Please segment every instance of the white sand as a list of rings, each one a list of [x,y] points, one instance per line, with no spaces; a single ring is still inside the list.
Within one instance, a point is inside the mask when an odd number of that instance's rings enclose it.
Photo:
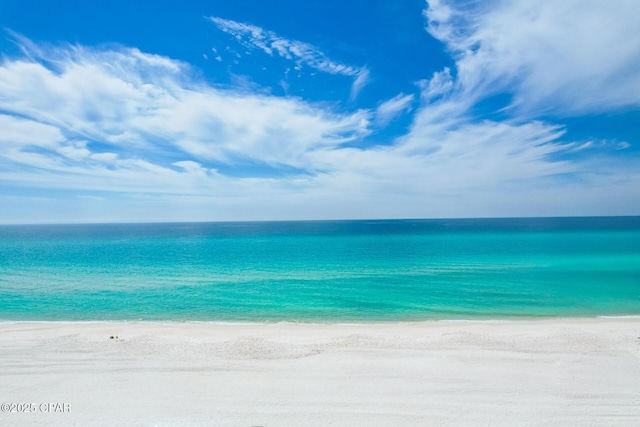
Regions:
[[[482,322],[430,322],[345,325],[301,324],[127,323],[60,323],[0,322],[0,403],[35,403],[37,413],[0,413],[0,425],[125,426],[419,426],[457,425],[474,426],[640,426],[640,318],[613,318]],[[41,413],[41,403],[68,403],[69,412]]]

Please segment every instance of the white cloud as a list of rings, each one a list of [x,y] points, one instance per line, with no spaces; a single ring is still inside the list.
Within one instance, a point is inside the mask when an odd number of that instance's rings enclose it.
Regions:
[[[0,221],[173,220],[476,216],[490,215],[631,213],[640,208],[638,162],[629,161],[623,165],[608,161],[606,157],[590,158],[585,142],[563,141],[563,127],[537,121],[479,122],[471,117],[465,87],[446,70],[421,83],[422,97],[409,134],[376,147],[364,139],[371,134],[369,121],[385,122],[411,107],[413,96],[401,94],[379,105],[376,111],[337,112],[326,105],[314,105],[297,98],[288,98],[216,88],[198,80],[184,63],[126,48],[103,50],[71,46],[55,49],[26,47],[31,59],[4,59],[0,65],[0,183],[4,188],[42,190],[37,196],[0,194]],[[239,178],[224,174],[224,167],[239,168],[246,164],[257,164],[285,171],[266,177],[250,176]],[[584,161],[554,160],[559,154],[568,154],[579,147]]]
[[[351,87],[350,98],[352,101],[356,99],[360,92],[370,81],[370,74],[369,70],[364,66],[359,72]]]
[[[458,83],[466,96],[480,98],[494,93],[511,92],[514,96],[513,104],[522,112],[531,114],[549,112],[561,115],[608,111],[612,109],[640,105],[640,38],[636,36],[640,13],[640,2],[633,0],[614,0],[605,2],[598,0],[546,0],[532,1],[526,0],[474,2],[461,2],[442,0],[430,0],[425,14],[428,19],[428,30],[436,38],[442,41],[452,53],[456,61]]]
[[[7,115],[0,114],[0,144],[6,150],[22,149],[26,146],[55,147],[61,142],[64,141],[64,137],[58,128],[44,124]]]
[[[356,67],[332,60],[320,49],[308,43],[290,39],[280,36],[274,32],[253,25],[216,17],[209,17],[210,21],[214,23],[219,29],[231,35],[246,48],[252,50],[257,48],[271,56],[275,55],[295,62],[295,70],[301,72],[303,65],[322,72],[334,75],[341,75],[354,78],[351,88],[350,100],[355,100],[360,92],[370,81],[370,71],[365,67]]]
[[[593,195],[592,201],[617,196],[628,200],[627,186],[638,182],[639,174],[627,169],[616,171],[605,155],[597,161],[587,155],[588,160],[572,158],[569,153],[589,151],[599,145],[584,141],[564,141],[563,126],[530,119],[533,114],[553,111],[560,115],[610,110],[625,105],[638,105],[640,91],[622,92],[622,87],[634,87],[640,76],[637,72],[640,56],[631,54],[640,44],[640,39],[631,37],[634,18],[625,15],[635,16],[639,8],[630,2],[618,2],[616,10],[609,11],[609,4],[599,3],[590,9],[574,2],[528,1],[498,2],[460,2],[431,0],[426,11],[429,33],[445,43],[455,59],[455,74],[448,67],[417,83],[421,90],[421,103],[408,134],[398,139],[394,151],[408,157],[421,157],[423,183],[453,195],[459,195],[477,210],[482,203],[481,198],[500,201],[505,215],[514,214],[521,203],[521,214],[529,211],[533,215],[564,214],[562,207],[569,205],[590,213],[604,212],[588,206],[588,193]],[[513,94],[515,98],[510,121],[478,120],[474,115],[474,106],[491,96],[505,92]],[[637,198],[626,207],[619,203],[611,204],[628,213],[639,207]],[[521,196],[530,193],[544,208],[535,208]],[[621,22],[618,28],[604,28],[602,22]],[[568,197],[567,205],[561,202],[564,192],[581,195]],[[599,28],[603,34],[592,35],[592,28]],[[612,52],[600,52],[610,43]],[[638,164],[634,159],[628,159],[625,164]],[[613,62],[604,65],[605,56]],[[613,183],[627,182],[625,187]]]
[[[125,151],[130,156],[143,155],[151,149],[167,152],[172,156],[194,157],[209,161],[228,162],[240,158],[277,166],[310,167],[303,155],[313,149],[333,147],[366,134],[368,130],[368,113],[338,114],[314,107],[299,100],[220,90],[188,79],[189,69],[183,64],[132,49],[116,51],[99,51],[78,47],[47,52],[49,57],[55,57],[56,70],[42,62],[6,59],[0,67],[0,109],[39,124],[34,128],[38,133],[49,132],[42,142],[54,140],[60,145],[56,149],[59,154],[72,160],[93,154],[91,146],[78,141],[98,142],[112,147],[110,151]],[[27,126],[19,120],[3,116],[12,126],[4,135],[14,141],[22,141]]]
[[[447,94],[453,89],[453,79],[450,73],[450,69],[446,66],[443,71],[435,72],[430,80],[422,80],[418,82],[418,86],[422,89],[421,95],[428,100]]]
[[[305,65],[326,73],[357,77],[362,74],[363,69],[331,60],[318,48],[307,43],[282,37],[275,33],[253,25],[216,17],[208,18],[221,30],[235,37],[237,41],[249,49],[257,48],[270,55],[276,54],[281,57],[295,61],[299,66]]]
[[[382,103],[377,108],[375,117],[376,123],[382,126],[386,125],[403,112],[411,110],[411,104],[414,98],[413,94],[405,95],[402,93]]]

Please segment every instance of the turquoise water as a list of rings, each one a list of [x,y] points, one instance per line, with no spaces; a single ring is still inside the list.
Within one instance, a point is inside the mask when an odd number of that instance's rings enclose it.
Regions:
[[[640,315],[640,217],[617,218],[343,221],[296,222],[0,226],[0,320],[100,320],[347,321],[494,318],[524,316]]]

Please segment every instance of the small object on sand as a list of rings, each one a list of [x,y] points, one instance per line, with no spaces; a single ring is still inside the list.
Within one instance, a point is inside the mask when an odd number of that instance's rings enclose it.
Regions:
[[[117,336],[114,338],[119,339],[119,337]]]
[[[114,339],[114,336],[110,336],[110,339]]]

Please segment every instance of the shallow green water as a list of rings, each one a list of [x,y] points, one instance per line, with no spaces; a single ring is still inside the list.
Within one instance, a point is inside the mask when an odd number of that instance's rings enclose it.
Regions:
[[[145,320],[356,321],[510,317],[517,316],[579,316],[640,314],[640,217],[539,219],[346,221],[184,224],[0,226],[0,320]]]

